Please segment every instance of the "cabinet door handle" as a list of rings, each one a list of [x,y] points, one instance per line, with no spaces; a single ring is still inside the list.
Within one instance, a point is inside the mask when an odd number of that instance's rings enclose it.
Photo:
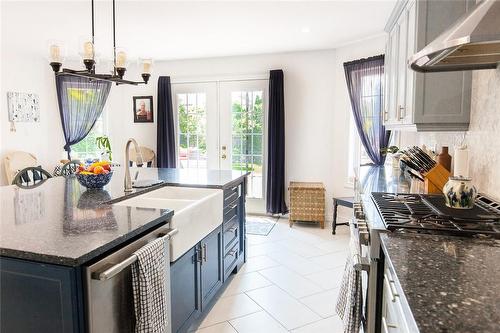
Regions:
[[[195,262],[200,262],[201,264],[202,260],[202,255],[203,254],[199,253],[203,251],[197,246],[195,250],[195,252],[194,256]]]
[[[236,255],[237,251],[236,250],[232,250],[228,252],[228,256],[229,255],[234,257]]]
[[[405,109],[406,108],[400,105],[398,111],[399,109],[398,114],[398,120],[400,120],[404,119],[403,112]]]
[[[394,302],[396,301],[396,297],[399,297],[399,295],[396,289],[395,288],[395,283],[391,278],[390,280],[387,274],[384,274],[384,279],[386,286],[388,289],[391,295],[391,301]]]
[[[228,207],[228,211],[225,213],[227,214],[231,211],[238,206],[238,203],[234,203],[234,204]]]
[[[207,245],[205,242],[202,246],[202,260],[205,262],[207,262]]]
[[[389,328],[397,328],[397,325],[393,324],[388,324],[386,321],[385,317],[382,317],[382,324],[384,328],[385,333],[386,332],[389,332]]]

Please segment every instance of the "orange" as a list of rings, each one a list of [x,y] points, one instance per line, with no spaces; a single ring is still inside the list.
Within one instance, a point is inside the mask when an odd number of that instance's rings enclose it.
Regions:
[[[96,174],[100,174],[104,173],[105,170],[104,169],[102,166],[95,166],[93,171],[95,175]]]

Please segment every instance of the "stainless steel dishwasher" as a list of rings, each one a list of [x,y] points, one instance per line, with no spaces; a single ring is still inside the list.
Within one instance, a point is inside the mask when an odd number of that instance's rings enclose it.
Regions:
[[[165,226],[160,227],[129,244],[112,253],[101,260],[89,266],[84,267],[85,285],[85,296],[87,331],[91,333],[123,333],[134,332],[135,323],[134,302],[133,296],[131,266],[138,259],[133,253],[151,241],[160,237],[165,237],[167,241],[167,257],[165,269],[166,273],[166,280],[168,319],[167,333],[171,333],[170,278],[170,237],[178,231]]]

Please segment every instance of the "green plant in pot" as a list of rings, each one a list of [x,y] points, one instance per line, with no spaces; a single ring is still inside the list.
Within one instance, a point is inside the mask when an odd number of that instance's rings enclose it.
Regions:
[[[106,136],[98,136],[100,137],[96,137],[96,142],[98,149],[102,149],[103,150],[102,154],[103,160],[107,160],[112,161],[112,151],[110,141],[108,137]]]

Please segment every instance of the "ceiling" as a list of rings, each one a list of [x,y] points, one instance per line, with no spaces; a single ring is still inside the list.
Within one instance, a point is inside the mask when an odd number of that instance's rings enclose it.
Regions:
[[[148,56],[158,60],[240,55],[334,48],[355,41],[380,34],[397,0],[375,1],[329,1],[325,2],[307,1],[292,2],[276,1],[229,1],[223,2],[205,1],[201,2],[181,1],[134,1],[116,0],[117,45],[125,47],[131,57]],[[90,1],[2,1],[2,46],[7,47],[14,44],[26,51],[46,55],[48,42],[52,39],[64,41],[69,55],[75,56],[84,37],[90,35]],[[111,54],[112,28],[111,1],[96,1],[95,9],[96,29],[96,49],[105,59]]]

